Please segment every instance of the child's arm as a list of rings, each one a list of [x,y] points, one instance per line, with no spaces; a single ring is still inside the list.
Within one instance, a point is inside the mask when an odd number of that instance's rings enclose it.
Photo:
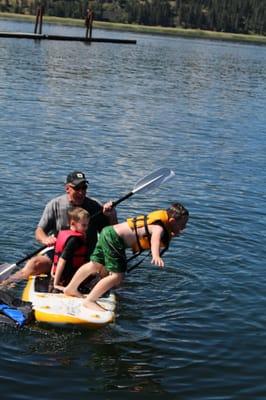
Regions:
[[[161,226],[157,225],[150,225],[149,228],[151,235],[151,248],[152,258],[151,263],[156,265],[160,267],[164,267],[164,262],[162,258],[160,256],[160,248],[161,238],[163,234],[163,229]]]
[[[54,278],[54,288],[59,290],[63,290],[64,288],[63,286],[59,284],[60,282],[61,277],[64,269],[65,268],[66,260],[64,260],[61,256],[58,261]]]
[[[61,290],[65,289],[64,288],[60,283],[64,269],[65,268],[67,263],[72,263],[72,259],[75,252],[80,246],[82,243],[81,239],[77,237],[72,237],[67,240],[67,241],[60,257],[59,258],[57,266],[54,277],[54,288]]]

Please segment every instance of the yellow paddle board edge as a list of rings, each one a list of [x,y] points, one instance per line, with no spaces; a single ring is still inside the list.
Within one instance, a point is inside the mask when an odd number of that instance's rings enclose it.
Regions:
[[[62,315],[50,313],[46,313],[46,312],[40,309],[37,309],[33,312],[35,312],[35,319],[39,322],[46,323],[58,326],[72,325],[81,326],[85,326],[94,329],[96,329],[105,325],[109,323],[113,322],[113,318],[108,321],[103,323],[91,322],[84,320],[78,318],[73,316]],[[97,314],[95,314],[95,318],[97,318]]]
[[[29,278],[25,287],[22,294],[22,300],[24,301],[28,301],[28,302],[32,301],[30,299],[30,293],[33,283],[34,285],[33,278],[34,277],[29,277]]]

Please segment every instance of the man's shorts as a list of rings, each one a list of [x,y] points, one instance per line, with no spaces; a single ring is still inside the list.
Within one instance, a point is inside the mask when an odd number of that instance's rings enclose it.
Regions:
[[[96,246],[90,258],[90,260],[101,264],[105,266],[106,270],[113,272],[117,272],[121,273],[126,271],[127,266],[125,250],[125,245],[121,237],[119,237],[113,227],[114,226],[106,226],[101,232]]]

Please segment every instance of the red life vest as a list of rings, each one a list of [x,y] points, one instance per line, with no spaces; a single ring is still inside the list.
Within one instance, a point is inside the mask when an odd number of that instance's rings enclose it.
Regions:
[[[54,256],[53,260],[52,273],[55,273],[58,261],[65,247],[68,240],[72,237],[80,237],[84,242],[84,236],[79,232],[75,231],[68,229],[70,230],[63,230],[58,233],[57,240],[56,240]],[[85,241],[75,252],[73,255],[72,261],[72,265],[73,269],[77,269],[87,261],[88,261],[86,257],[88,252],[88,248],[85,244]]]

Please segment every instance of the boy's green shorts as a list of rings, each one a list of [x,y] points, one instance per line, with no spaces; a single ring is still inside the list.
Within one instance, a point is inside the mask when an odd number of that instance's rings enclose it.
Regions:
[[[116,232],[112,226],[106,226],[101,232],[96,246],[90,258],[90,260],[104,265],[107,270],[113,272],[125,272],[127,267],[125,249],[125,245],[122,239],[118,236]]]

